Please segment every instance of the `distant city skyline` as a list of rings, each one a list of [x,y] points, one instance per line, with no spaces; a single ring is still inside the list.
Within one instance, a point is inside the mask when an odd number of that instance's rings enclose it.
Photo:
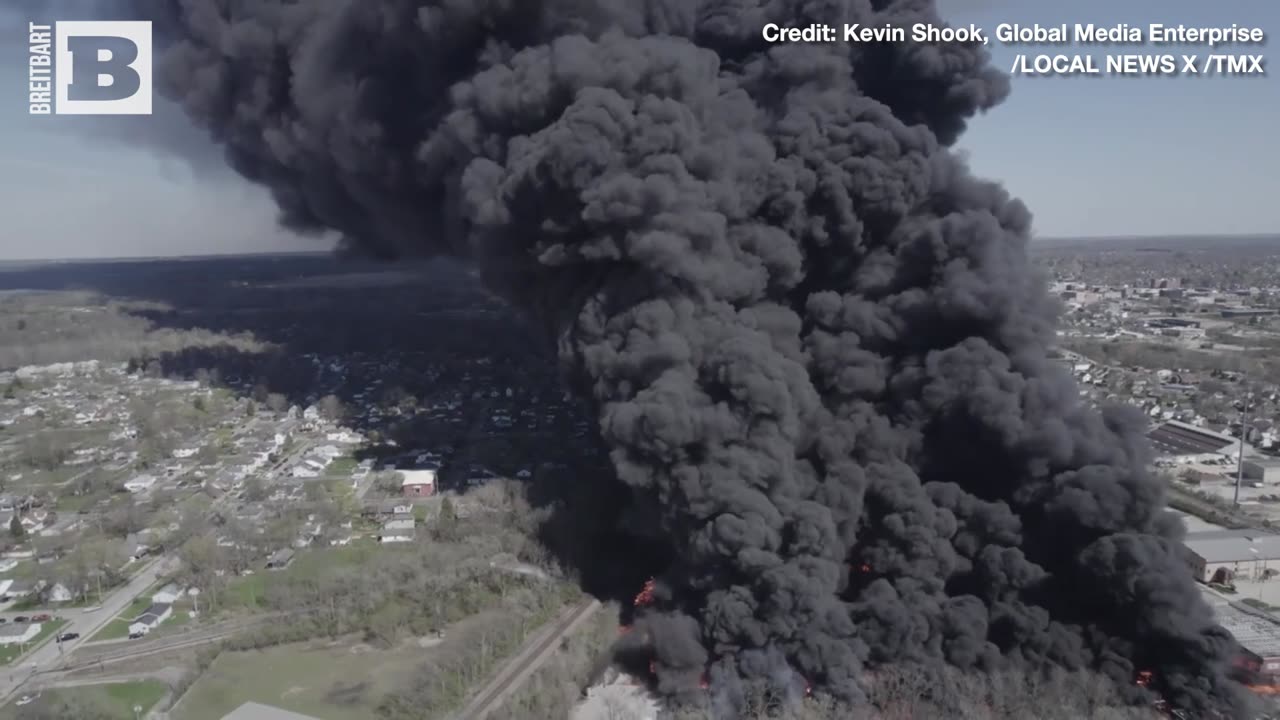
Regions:
[[[1274,200],[1280,187],[1274,168],[1280,153],[1273,120],[1280,115],[1280,89],[1271,76],[1263,78],[1013,78],[1013,96],[989,113],[975,118],[957,146],[979,176],[998,181],[1032,210],[1037,237],[1114,237],[1188,235],[1266,235],[1280,233],[1280,204]],[[156,118],[29,117],[19,99],[25,95],[25,46],[7,40],[0,52],[0,130],[6,140],[6,153],[0,157],[0,260],[156,256],[323,250],[332,242],[296,236],[277,227],[275,207],[265,191],[238,178],[218,162],[218,150],[169,112]],[[1189,0],[1129,0],[1121,5],[1090,0],[1065,5],[1037,3],[1025,7],[1010,0],[941,0],[943,15],[954,24],[975,23],[991,32],[1000,23],[1042,23],[1253,25],[1270,32],[1280,26],[1280,4],[1269,0],[1226,0],[1211,6]],[[28,17],[5,11],[7,0],[0,0],[0,33],[9,38],[23,37]],[[1034,46],[1004,47],[992,40],[993,65],[1007,71],[1016,53],[1046,51]],[[1206,52],[1177,46],[1128,48],[1127,52]],[[165,155],[164,148],[179,148],[195,162]],[[1223,52],[1255,52],[1259,49],[1229,46]],[[1084,52],[1069,46],[1051,52]]]

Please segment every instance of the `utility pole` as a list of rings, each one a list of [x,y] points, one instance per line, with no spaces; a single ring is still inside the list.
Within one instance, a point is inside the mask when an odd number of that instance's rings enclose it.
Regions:
[[[1237,475],[1234,490],[1233,506],[1239,507],[1239,499],[1243,476],[1243,453],[1247,435],[1248,413],[1251,407],[1252,393],[1246,393],[1245,400],[1245,406],[1241,416],[1240,442],[1239,445],[1237,463]]]

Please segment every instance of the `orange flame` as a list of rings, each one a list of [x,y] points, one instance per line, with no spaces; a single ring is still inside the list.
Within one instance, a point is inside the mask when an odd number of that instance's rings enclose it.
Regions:
[[[656,660],[651,660],[648,666],[650,676],[651,675],[656,675]]]
[[[868,573],[872,571],[871,564],[863,562],[860,567],[860,571],[864,573]]]
[[[635,596],[634,602],[634,606],[639,607],[644,607],[653,603],[654,599],[655,580],[651,578],[645,582],[645,583],[640,593]]]
[[[1269,685],[1248,685],[1247,687],[1253,692],[1262,695],[1280,695],[1280,686],[1267,684]]]
[[[709,689],[709,681],[706,672],[703,672],[700,678],[699,685],[700,689],[705,690]]]
[[[1138,671],[1135,681],[1135,684],[1142,687],[1148,687],[1153,679],[1153,673],[1148,670]]]

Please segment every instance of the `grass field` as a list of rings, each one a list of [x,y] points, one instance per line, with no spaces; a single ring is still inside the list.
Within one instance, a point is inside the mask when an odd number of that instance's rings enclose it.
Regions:
[[[230,582],[221,601],[221,609],[243,608],[253,610],[260,608],[269,585],[284,578],[313,576],[322,572],[331,572],[334,568],[346,566],[351,567],[359,566],[374,553],[397,552],[403,548],[380,547],[374,540],[360,539],[343,546],[306,550],[298,553],[288,567],[280,571],[255,570],[254,574],[238,577]]]
[[[367,720],[375,715],[375,704],[394,683],[402,680],[429,651],[410,643],[388,650],[381,650],[360,644],[315,642],[280,646],[261,650],[223,653],[209,668],[169,714],[175,720],[217,720],[246,702],[253,701],[327,720]]]
[[[151,598],[153,588],[149,588],[140,595],[123,611],[119,615],[91,637],[90,641],[108,640],[126,638],[128,634],[128,628],[132,621],[145,612],[152,603]]]
[[[29,642],[22,645],[0,645],[0,665],[6,665],[11,663],[26,652],[38,647],[67,623],[65,619],[58,618],[48,622],[42,623],[40,632]]]
[[[93,685],[49,690],[44,692],[36,702],[19,709],[11,703],[0,711],[0,720],[15,720],[23,715],[22,710],[52,705],[61,699],[89,705],[94,708],[100,708],[119,720],[134,720],[137,716],[134,711],[135,706],[141,707],[143,716],[164,697],[169,688],[163,682],[155,680],[147,680],[126,683]]]
[[[357,460],[350,457],[340,457],[335,459],[326,467],[324,471],[326,475],[349,475],[353,473],[357,466]]]

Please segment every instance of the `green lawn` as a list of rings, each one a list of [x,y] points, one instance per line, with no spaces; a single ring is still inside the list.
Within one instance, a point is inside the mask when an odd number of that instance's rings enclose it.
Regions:
[[[145,680],[125,683],[90,685],[54,689],[43,692],[37,702],[19,709],[11,703],[0,711],[0,720],[18,719],[24,716],[23,710],[53,706],[59,699],[102,710],[118,720],[134,720],[137,716],[134,711],[135,706],[141,707],[143,716],[163,698],[170,688],[159,680]]]
[[[324,572],[331,572],[334,568],[343,566],[358,567],[373,553],[398,551],[404,548],[380,547],[376,542],[366,539],[357,539],[347,545],[306,550],[297,553],[294,560],[285,570],[271,571],[259,568],[251,575],[240,576],[231,580],[220,600],[220,608],[231,608],[236,607],[252,609],[260,608],[269,585],[283,578],[312,576]]]
[[[325,469],[325,474],[330,475],[351,475],[355,470],[359,462],[352,457],[339,457],[332,461]]]
[[[129,633],[128,629],[131,621],[121,619],[117,618],[112,620],[96,633],[89,638],[90,641],[97,641],[121,639],[127,638]]]
[[[38,647],[61,629],[68,622],[64,619],[57,618],[52,621],[43,623],[40,632],[29,642],[22,645],[0,645],[0,665],[7,665],[27,652]]]
[[[170,714],[173,720],[217,720],[246,702],[257,702],[328,720],[367,720],[375,715],[375,706],[386,692],[413,672],[427,651],[412,644],[382,651],[368,646],[316,642],[279,646],[266,649],[222,654],[187,692]]]
[[[93,641],[120,639],[128,637],[128,628],[131,622],[145,612],[151,604],[151,595],[154,588],[149,588],[136,598],[129,606],[89,639]]]

